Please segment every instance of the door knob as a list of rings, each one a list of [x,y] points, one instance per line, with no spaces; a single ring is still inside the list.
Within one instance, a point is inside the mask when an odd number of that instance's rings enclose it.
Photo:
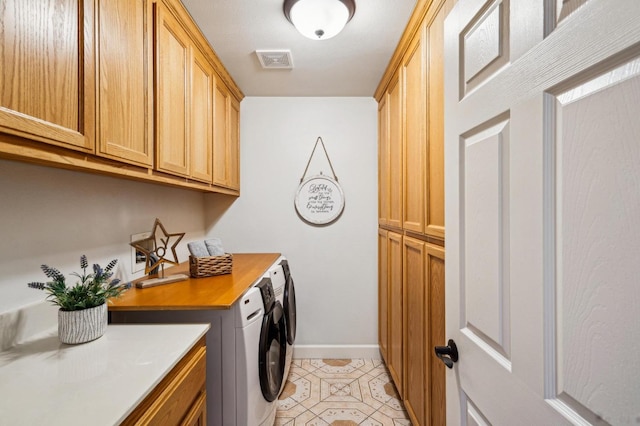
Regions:
[[[452,339],[448,339],[448,346],[435,346],[434,349],[436,355],[449,369],[453,368],[453,364],[458,361],[458,352],[457,347],[455,343]]]

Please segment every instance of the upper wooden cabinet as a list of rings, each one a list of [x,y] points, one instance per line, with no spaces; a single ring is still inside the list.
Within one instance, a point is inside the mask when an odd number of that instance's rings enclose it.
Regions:
[[[378,200],[379,220],[379,225],[388,225],[389,209],[390,205],[389,201],[390,193],[389,147],[390,143],[389,138],[389,109],[386,95],[379,101],[378,116],[378,133],[379,143],[378,166],[379,194]]]
[[[425,220],[425,234],[445,239],[444,206],[444,20],[455,4],[455,0],[442,1],[440,9],[429,16],[426,27],[426,41],[428,41],[427,84],[427,161],[426,166],[427,181]]]
[[[42,0],[26,2],[22,0],[3,0],[0,9],[0,132],[91,153],[95,150],[95,85],[94,0]]]
[[[444,20],[456,0],[424,1],[420,0],[376,93],[379,104],[380,156],[380,225],[398,228],[414,233],[432,237],[443,242],[445,234],[444,221],[444,105],[443,78]]]
[[[232,97],[224,84],[216,84],[214,96],[214,142],[213,165],[213,184],[229,188],[239,190],[239,104]]]
[[[157,170],[212,184],[239,192],[239,104],[225,83],[215,72],[212,64],[200,49],[196,35],[190,33],[180,21],[162,1],[156,5],[156,70]]]
[[[239,135],[240,105],[243,95],[183,5],[179,0],[5,0],[0,7],[0,157],[81,171],[87,171],[197,190],[239,195]],[[222,107],[216,108],[214,93],[223,95]],[[214,184],[214,165],[219,163],[218,178]],[[214,152],[224,153],[214,159]]]
[[[190,76],[191,42],[186,30],[161,0],[156,5],[155,21],[156,57],[155,69],[156,75],[156,169],[165,172],[185,177],[189,177],[189,142],[188,138],[189,116],[189,90]]]
[[[403,133],[402,88],[399,72],[395,74],[390,83],[387,98],[388,110],[389,114],[388,125],[389,164],[388,175],[389,183],[388,212],[387,225],[400,228],[402,224],[403,198],[403,142],[402,137]]]
[[[424,233],[425,205],[426,143],[425,132],[426,124],[425,105],[427,100],[426,91],[426,82],[424,38],[425,31],[424,26],[419,34],[411,43],[402,64],[404,117],[403,136],[404,145],[403,154],[403,197],[402,210],[403,216],[402,225],[403,229],[420,233]]]
[[[229,127],[228,150],[228,164],[229,188],[240,191],[240,103],[235,98],[231,97],[230,102]]]
[[[214,69],[198,48],[193,48],[191,59],[190,97],[189,108],[190,121],[189,125],[190,159],[190,177],[208,183],[212,182],[213,123],[214,110],[213,99],[213,92],[215,85]]]
[[[152,59],[153,47],[151,41],[153,37],[147,24],[152,16],[152,5],[150,0],[111,0],[98,2],[97,16],[98,66],[97,72],[98,84],[97,121],[98,134],[97,153],[102,156],[137,165],[150,167],[153,163],[153,143],[152,94],[146,90],[152,86]]]

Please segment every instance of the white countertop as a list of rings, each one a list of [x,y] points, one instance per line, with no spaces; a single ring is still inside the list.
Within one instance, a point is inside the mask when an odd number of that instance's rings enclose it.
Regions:
[[[78,345],[67,345],[59,342],[56,329],[40,334],[32,339],[0,353],[0,424],[5,425],[115,425],[121,423],[207,331],[210,324],[140,325],[114,325],[110,324],[105,335],[94,341]]]

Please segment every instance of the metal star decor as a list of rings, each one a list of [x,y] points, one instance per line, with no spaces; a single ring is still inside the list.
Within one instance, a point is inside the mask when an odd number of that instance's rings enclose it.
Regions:
[[[186,233],[168,233],[158,218],[156,219],[150,236],[144,239],[138,240],[130,243],[131,246],[145,255],[146,259],[145,264],[145,273],[148,274],[159,266],[165,263],[176,265],[179,263],[176,251],[176,247]],[[173,256],[173,260],[167,259],[165,256],[170,248]],[[160,234],[156,236],[158,229],[160,229]],[[164,267],[162,267],[162,274],[164,274]],[[171,246],[169,245],[173,238],[173,242]]]

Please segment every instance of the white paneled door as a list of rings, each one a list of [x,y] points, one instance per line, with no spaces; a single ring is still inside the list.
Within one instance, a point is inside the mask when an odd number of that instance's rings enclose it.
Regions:
[[[640,424],[640,0],[459,0],[445,24],[446,219],[447,235],[446,280],[447,337],[456,342],[460,358],[447,373],[447,420],[449,425],[483,425]]]

